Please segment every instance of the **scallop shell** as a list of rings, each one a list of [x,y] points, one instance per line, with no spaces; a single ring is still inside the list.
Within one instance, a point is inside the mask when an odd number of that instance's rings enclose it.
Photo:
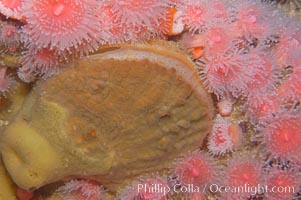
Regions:
[[[60,74],[45,81],[40,81],[27,98],[21,110],[7,127],[2,135],[0,147],[4,163],[15,183],[25,189],[38,188],[46,184],[69,178],[80,177],[91,178],[99,181],[111,191],[115,191],[120,187],[141,175],[157,172],[162,173],[166,172],[176,157],[200,147],[206,135],[211,129],[212,124],[213,108],[211,97],[202,87],[192,63],[190,59],[174,45],[169,43],[156,44],[126,45],[120,48],[114,48],[109,51],[93,55],[71,64],[63,70]]]

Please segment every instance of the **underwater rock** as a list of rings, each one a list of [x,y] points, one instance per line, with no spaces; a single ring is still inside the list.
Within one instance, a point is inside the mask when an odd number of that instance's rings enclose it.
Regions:
[[[167,44],[138,45],[134,46],[128,45],[105,52],[96,54],[72,63],[59,74],[45,81],[39,81],[25,101],[22,108],[4,131],[0,143],[0,148],[4,163],[12,178],[19,187],[26,189],[34,189],[59,180],[84,177],[97,180],[111,191],[115,191],[124,184],[143,174],[158,172],[164,173],[177,156],[196,149],[201,146],[205,137],[210,131],[212,126],[213,108],[211,97],[202,87],[190,59],[175,46]]]

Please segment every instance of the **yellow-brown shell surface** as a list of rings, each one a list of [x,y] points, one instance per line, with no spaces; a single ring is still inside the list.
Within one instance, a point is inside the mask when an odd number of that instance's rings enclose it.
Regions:
[[[122,185],[143,174],[157,172],[165,172],[177,156],[197,148],[201,145],[206,135],[210,131],[213,112],[212,100],[199,83],[196,73],[190,60],[180,52],[174,51],[173,46],[151,45],[140,45],[126,47],[95,55],[77,62],[64,70],[58,75],[47,80],[39,82],[36,87],[25,101],[23,107],[3,133],[1,141],[1,151],[5,165],[16,184],[25,189],[42,187],[40,186],[66,178],[77,177],[87,177],[97,179],[110,190],[114,191]]]
[[[0,200],[17,200],[16,195],[15,197],[16,190],[15,186],[11,180],[4,167],[0,155],[0,181],[1,179],[0,186]]]

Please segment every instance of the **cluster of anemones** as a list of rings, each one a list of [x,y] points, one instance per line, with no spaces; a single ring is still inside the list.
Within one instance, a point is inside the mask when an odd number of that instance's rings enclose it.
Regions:
[[[136,180],[121,190],[117,196],[117,200],[151,200],[178,199],[201,200],[207,199],[210,195],[222,200],[242,200],[253,199],[257,197],[264,198],[271,200],[282,200],[293,199],[296,195],[301,184],[301,177],[298,169],[292,168],[284,168],[280,165],[268,166],[261,158],[250,152],[245,151],[235,154],[224,163],[224,166],[219,166],[220,164],[209,154],[203,151],[198,150],[187,154],[177,160],[172,168],[169,176],[163,176],[153,175]]]
[[[202,187],[208,184],[217,182],[216,173],[225,176],[218,183],[230,186],[239,186],[244,183],[252,185],[261,184],[300,187],[301,145],[301,111],[299,107],[301,96],[301,23],[295,18],[286,16],[270,1],[244,0],[100,0],[0,0],[0,12],[7,17],[19,20],[24,25],[18,26],[11,22],[2,22],[0,33],[0,43],[12,52],[22,43],[26,49],[22,53],[21,66],[18,71],[19,77],[26,82],[31,82],[37,77],[48,78],[58,73],[63,66],[72,59],[88,55],[98,49],[100,45],[130,42],[139,42],[155,38],[168,39],[170,35],[177,35],[176,39],[190,52],[202,79],[209,92],[216,96],[219,115],[215,118],[212,132],[209,134],[207,146],[209,153],[196,151],[177,161],[172,172],[173,179],[183,187],[190,183]],[[259,144],[260,150],[255,156],[245,153],[239,155],[238,151],[243,149],[246,138],[239,122],[233,120],[232,113],[235,101],[246,111],[246,120],[255,133],[252,142]],[[155,175],[139,179],[119,193],[120,199],[164,199],[165,195],[138,193],[135,189],[135,184],[142,183],[150,184],[154,183],[171,184],[165,179]],[[100,191],[93,182],[73,181],[57,191],[63,195],[78,194],[84,196],[86,187]],[[6,74],[7,66],[2,66],[0,72],[0,91],[5,97],[15,84],[13,78]],[[230,156],[223,173],[217,167],[213,157]],[[294,197],[295,193],[280,194],[267,192],[263,194],[270,199],[288,199]],[[221,193],[222,199],[244,199],[252,197],[251,192],[237,195]],[[188,196],[193,199],[202,199],[210,192],[206,191],[199,196]],[[275,162],[280,166],[274,167]]]
[[[14,24],[16,23],[4,21],[0,23],[0,55],[3,54],[12,54],[16,53],[21,44],[20,42],[20,38],[19,27]],[[12,75],[8,73],[8,67],[2,62],[1,61],[0,68],[0,92],[1,96],[6,98],[6,97],[12,93],[16,87],[17,83],[15,79]]]
[[[8,1],[4,0],[0,2],[0,12],[7,17],[20,20],[23,24],[18,32],[21,38],[13,41],[22,42],[26,50],[22,52],[21,67],[18,72],[19,77],[26,82],[31,82],[38,76],[45,79],[58,73],[61,67],[60,65],[70,61],[75,57],[81,57],[89,54],[97,50],[100,45],[107,44],[142,41],[157,37],[165,37],[171,22],[171,9],[174,3],[173,1],[169,0],[158,1],[154,0],[150,1],[108,0],[104,1],[90,0],[22,0]]]

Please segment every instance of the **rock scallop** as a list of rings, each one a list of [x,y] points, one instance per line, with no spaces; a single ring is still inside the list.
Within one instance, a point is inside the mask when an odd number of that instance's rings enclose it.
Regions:
[[[149,44],[126,45],[95,54],[72,63],[56,76],[44,81],[39,81],[31,93],[25,100],[23,106],[1,135],[0,148],[4,164],[16,184],[25,189],[37,188],[56,181],[77,177],[91,178],[99,181],[112,192],[140,175],[157,172],[162,173],[166,172],[176,157],[200,147],[207,133],[211,131],[213,113],[214,109],[210,95],[204,90],[193,67],[193,62],[176,45],[169,43],[152,43]]]

